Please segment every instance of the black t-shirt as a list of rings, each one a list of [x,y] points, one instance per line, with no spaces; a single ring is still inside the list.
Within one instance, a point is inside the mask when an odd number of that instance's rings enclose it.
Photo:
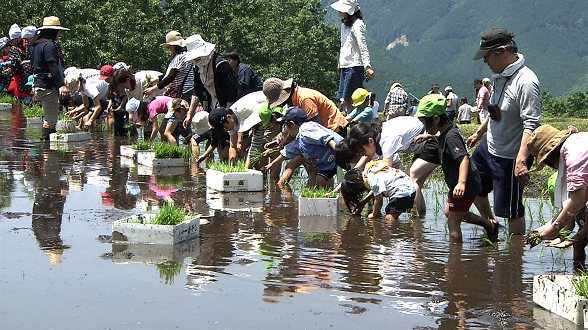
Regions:
[[[50,89],[55,86],[59,87],[64,85],[63,78],[63,74],[60,72],[55,70],[51,70],[50,65],[59,66],[61,58],[59,50],[55,42],[51,40],[40,40],[31,47],[31,53],[33,74],[35,74],[34,86],[42,88]],[[53,77],[57,72],[60,76],[58,77]]]
[[[439,153],[443,172],[445,177],[445,181],[449,189],[449,198],[453,198],[453,190],[459,180],[459,171],[460,163],[458,159],[462,156],[469,157],[468,151],[462,134],[455,124],[451,124],[448,129],[441,134],[438,139],[439,143]],[[469,165],[468,174],[465,187],[464,197],[468,197],[475,196],[481,193],[481,180],[477,169],[473,161],[470,158]]]

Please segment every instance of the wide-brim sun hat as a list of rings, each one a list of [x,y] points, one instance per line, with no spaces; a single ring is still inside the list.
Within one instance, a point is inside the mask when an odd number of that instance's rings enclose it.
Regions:
[[[545,165],[545,161],[553,151],[563,143],[569,135],[578,131],[575,127],[571,126],[564,130],[559,130],[550,125],[546,124],[537,128],[531,135],[527,143],[527,148],[532,155],[536,157],[537,165],[537,170],[542,169]]]
[[[172,30],[166,34],[166,42],[161,44],[160,46],[167,47],[174,45],[182,47],[186,47],[186,42],[182,36],[179,31]]]
[[[192,60],[201,57],[205,57],[210,55],[215,49],[216,45],[208,42],[204,40],[200,34],[196,34],[191,36],[186,39],[186,43],[187,51],[185,59],[188,60]]]
[[[362,88],[357,88],[352,94],[351,98],[352,98],[354,108],[355,107],[357,107],[364,103],[369,94],[369,93],[366,89]]]
[[[263,85],[263,94],[267,97],[270,109],[281,105],[289,98],[292,91],[293,82],[293,78],[288,79],[284,81],[278,78],[273,77],[266,80]]]
[[[192,130],[195,134],[200,135],[201,135],[207,132],[212,129],[212,127],[209,123],[209,113],[206,111],[198,111],[194,116],[192,120]]]
[[[339,12],[343,12],[352,15],[356,12],[360,10],[360,8],[356,0],[340,0],[330,5],[333,9]]]
[[[417,111],[414,117],[433,117],[431,116],[446,114],[447,103],[447,99],[443,95],[435,94],[429,94],[422,98],[419,103]]]
[[[60,21],[60,19],[56,16],[48,16],[43,19],[43,25],[40,27],[36,29],[39,30],[50,29],[61,30],[71,30],[68,28],[62,27]]]

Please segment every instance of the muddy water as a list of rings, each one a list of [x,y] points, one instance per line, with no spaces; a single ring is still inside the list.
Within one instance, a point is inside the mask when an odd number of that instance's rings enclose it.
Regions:
[[[0,277],[0,329],[332,329],[380,328],[397,329],[503,329],[576,329],[575,325],[533,305],[531,288],[533,275],[551,272],[572,273],[571,252],[525,247],[520,237],[509,237],[503,233],[497,249],[479,247],[481,231],[464,223],[464,245],[449,246],[444,212],[443,185],[430,180],[426,192],[428,211],[423,220],[411,220],[404,216],[399,226],[394,228],[382,221],[350,217],[342,212],[336,220],[297,219],[297,189],[281,189],[269,182],[264,193],[227,195],[220,199],[206,193],[204,173],[196,167],[188,166],[178,175],[165,177],[146,175],[120,158],[118,146],[129,142],[102,132],[94,132],[90,142],[73,145],[70,150],[55,150],[38,142],[40,127],[27,127],[25,120],[16,109],[13,114],[0,113]],[[172,201],[204,216],[200,238],[180,245],[174,250],[164,246],[146,247],[112,245],[103,235],[110,235],[112,220],[155,209],[165,201]],[[534,215],[528,218],[528,227],[535,226],[549,216],[551,209],[544,200],[527,199],[527,207]],[[208,205],[219,208],[221,204],[232,210],[215,210]]]

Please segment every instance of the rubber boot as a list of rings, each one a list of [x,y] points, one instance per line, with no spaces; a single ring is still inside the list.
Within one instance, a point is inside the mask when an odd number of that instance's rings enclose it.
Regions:
[[[43,141],[47,141],[49,140],[49,136],[51,133],[55,133],[57,131],[53,128],[51,128],[43,127],[42,130],[40,140]]]

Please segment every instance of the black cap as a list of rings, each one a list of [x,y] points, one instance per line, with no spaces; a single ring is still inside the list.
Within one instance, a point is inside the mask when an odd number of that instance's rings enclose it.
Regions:
[[[288,108],[283,116],[277,119],[277,122],[282,123],[286,122],[291,121],[298,125],[300,125],[305,122],[309,120],[307,115],[305,111],[302,109],[298,107],[292,107]]]
[[[227,120],[227,116],[228,112],[226,108],[220,107],[214,109],[210,112],[208,120],[213,129],[213,133],[219,138],[222,138],[224,131],[223,123]]]
[[[510,32],[503,28],[497,28],[488,31],[482,35],[480,43],[480,49],[476,54],[473,59],[476,60],[483,58],[487,52],[496,47],[503,46],[513,40],[514,34]]]
[[[432,84],[432,88],[439,88],[439,85],[437,83],[433,83],[435,84]]]
[[[461,102],[463,103],[467,103],[468,102],[467,97],[461,97]]]

